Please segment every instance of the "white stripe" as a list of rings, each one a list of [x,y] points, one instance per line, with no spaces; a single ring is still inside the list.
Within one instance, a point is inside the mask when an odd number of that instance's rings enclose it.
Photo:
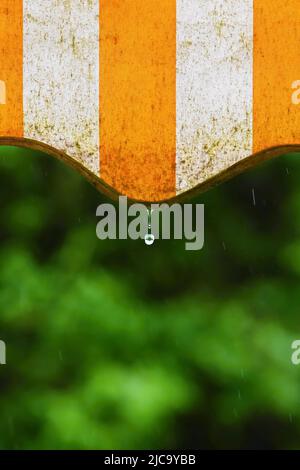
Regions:
[[[99,0],[74,0],[70,1],[54,0],[24,0],[24,131],[25,137],[38,140],[65,152],[80,161],[93,172],[99,174]]]
[[[252,107],[253,45],[253,0],[177,0],[177,156],[176,161],[177,193],[184,192],[252,153]]]

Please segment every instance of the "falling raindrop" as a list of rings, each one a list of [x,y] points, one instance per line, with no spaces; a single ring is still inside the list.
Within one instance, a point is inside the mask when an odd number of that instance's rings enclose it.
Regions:
[[[144,236],[145,244],[149,246],[153,244],[155,240],[155,238],[153,234],[151,233],[152,225],[151,221],[152,211],[151,209],[148,209],[148,233]]]
[[[256,202],[255,191],[253,187],[252,189],[252,193],[253,205],[256,206]]]

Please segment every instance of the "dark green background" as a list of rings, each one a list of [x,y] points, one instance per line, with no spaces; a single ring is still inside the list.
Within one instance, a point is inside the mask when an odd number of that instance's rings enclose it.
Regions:
[[[233,448],[300,448],[300,368],[291,364],[291,343],[300,336],[300,155],[289,155],[270,162],[211,191],[193,202],[205,203],[205,248],[199,252],[185,252],[183,241],[156,241],[153,247],[146,247],[142,241],[99,241],[96,237],[96,207],[105,199],[75,173],[50,157],[23,150],[0,148],[0,338],[7,343],[7,366],[0,366],[0,449],[46,449]]]

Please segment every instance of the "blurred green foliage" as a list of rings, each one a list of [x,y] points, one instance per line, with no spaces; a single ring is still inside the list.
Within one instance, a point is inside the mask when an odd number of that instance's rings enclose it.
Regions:
[[[13,148],[0,148],[0,338],[7,343],[7,365],[0,367],[0,449],[25,449],[254,448],[300,448],[300,369],[291,364],[291,341],[300,338],[299,306],[300,300],[300,155],[289,155],[273,161],[214,189],[196,200],[205,204],[205,248],[199,252],[185,252],[184,241],[156,241],[152,247],[146,247],[142,241],[99,241],[96,237],[96,207],[105,199],[72,171],[49,157]]]

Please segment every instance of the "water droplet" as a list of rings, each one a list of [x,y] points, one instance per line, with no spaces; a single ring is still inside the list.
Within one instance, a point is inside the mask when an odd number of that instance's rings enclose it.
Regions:
[[[147,245],[152,245],[154,243],[155,239],[154,235],[152,234],[146,234],[144,238],[146,246]]]
[[[154,243],[155,239],[154,235],[151,232],[152,225],[151,222],[151,218],[153,210],[149,209],[148,210],[148,233],[146,234],[144,238],[146,246],[147,245],[151,245]]]
[[[253,205],[256,206],[256,202],[255,191],[253,187],[252,189],[252,193]]]

